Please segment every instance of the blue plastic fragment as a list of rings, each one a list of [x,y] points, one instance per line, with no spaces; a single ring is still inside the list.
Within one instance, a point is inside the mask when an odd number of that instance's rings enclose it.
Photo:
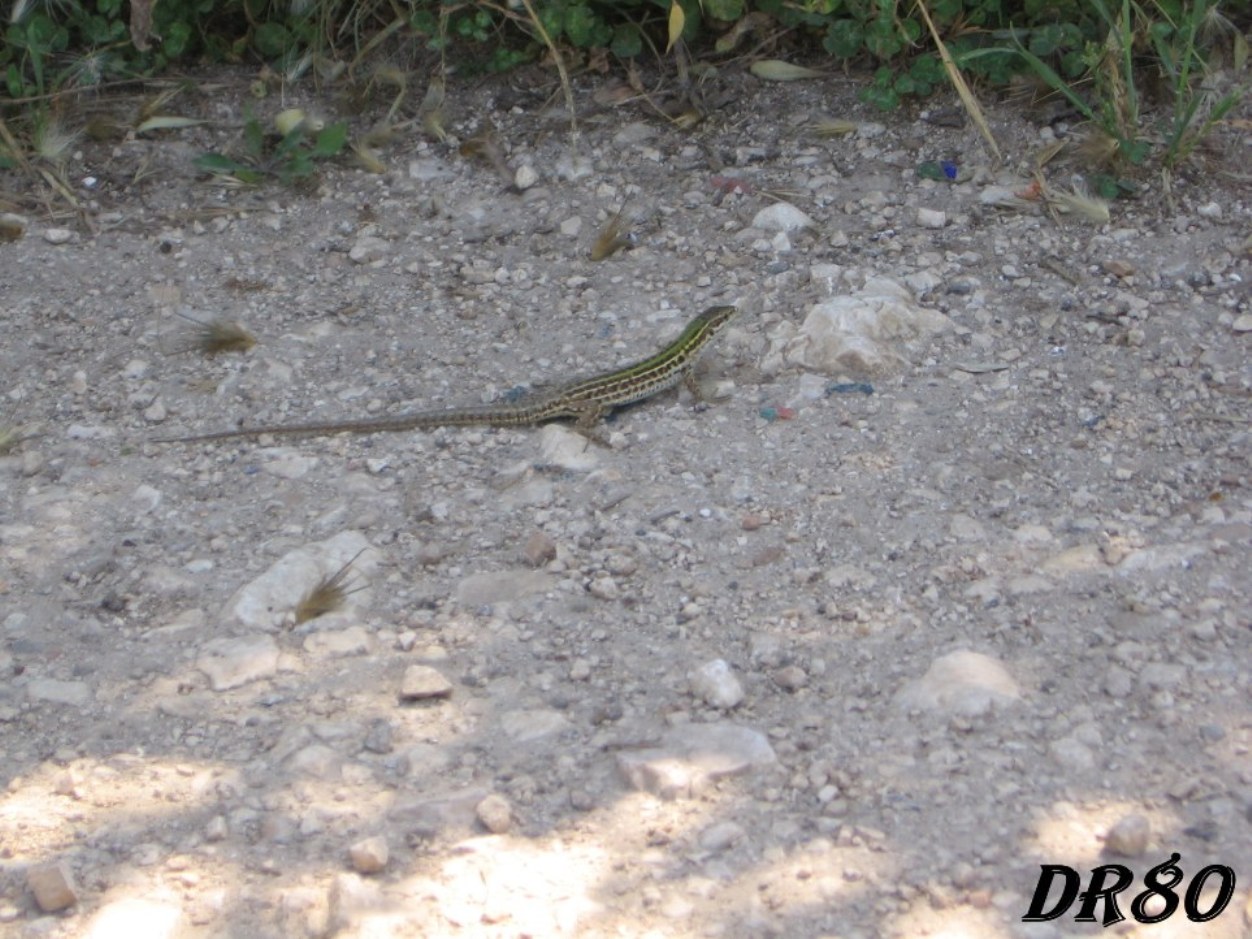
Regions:
[[[868,395],[872,395],[874,390],[871,384],[867,382],[849,382],[845,383],[833,383],[825,389],[826,396],[833,394],[839,394],[860,393]]]
[[[946,177],[950,180],[954,180],[957,178],[958,170],[957,164],[951,161],[945,160],[940,161],[940,165]]]

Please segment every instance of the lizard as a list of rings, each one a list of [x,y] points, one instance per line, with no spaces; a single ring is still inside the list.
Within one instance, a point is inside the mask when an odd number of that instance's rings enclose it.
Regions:
[[[531,426],[558,420],[573,420],[577,431],[596,441],[595,425],[614,410],[652,397],[683,382],[699,400],[702,396],[694,377],[694,368],[700,356],[738,311],[734,305],[719,305],[706,309],[691,320],[677,338],[650,357],[630,365],[592,377],[574,381],[516,403],[491,404],[424,410],[376,418],[256,426],[184,436],[157,438],[157,443],[194,442],[266,435],[321,435],[345,432],[363,434],[454,426]]]

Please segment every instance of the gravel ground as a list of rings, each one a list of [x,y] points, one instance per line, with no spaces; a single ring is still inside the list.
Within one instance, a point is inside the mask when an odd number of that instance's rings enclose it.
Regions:
[[[385,174],[332,165],[310,189],[230,189],[194,176],[192,157],[238,136],[222,123],[81,149],[68,168],[91,212],[92,234],[33,219],[23,238],[0,246],[2,417],[26,435],[0,462],[0,931],[16,937],[945,936],[1035,939],[1102,934],[1100,924],[1022,923],[1043,864],[1126,864],[1138,879],[1177,852],[1186,879],[1210,863],[1231,866],[1240,880],[1227,910],[1211,923],[1123,924],[1120,936],[1241,936],[1252,922],[1252,709],[1249,704],[1251,327],[1246,123],[1221,130],[1203,168],[1115,206],[1105,226],[1003,201],[1029,187],[1031,154],[1067,126],[1008,105],[989,109],[1006,164],[987,167],[974,130],[933,112],[868,113],[844,78],[771,86],[738,72],[719,79],[724,105],[693,131],[669,126],[639,104],[586,113],[579,162],[544,109],[551,86],[516,75],[450,95],[449,131],[464,139],[491,117],[523,191],[455,148],[407,136],[384,151]],[[742,312],[702,364],[705,404],[672,392],[616,415],[600,447],[561,427],[157,444],[158,436],[491,401],[650,355],[703,307],[732,301]],[[184,351],[192,325],[181,316],[244,322],[261,340],[251,351],[208,358]],[[216,75],[217,89],[180,106],[236,127],[247,83]],[[293,611],[312,587],[339,572],[344,607],[304,622]],[[620,210],[633,245],[596,264],[587,257],[597,233]],[[810,121],[824,112],[859,122],[846,137],[817,138]],[[920,179],[918,164],[954,158],[965,182]]]

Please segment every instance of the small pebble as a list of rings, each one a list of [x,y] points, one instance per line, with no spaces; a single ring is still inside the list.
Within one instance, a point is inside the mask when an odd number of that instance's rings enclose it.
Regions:
[[[1143,815],[1135,814],[1122,817],[1110,829],[1106,837],[1105,848],[1108,853],[1136,859],[1144,855],[1148,847],[1151,835],[1150,821]]]
[[[349,849],[349,855],[354,871],[363,874],[372,874],[383,870],[389,861],[389,849],[386,839],[382,836],[373,836],[354,843]]]
[[[777,669],[772,674],[772,678],[781,689],[788,692],[795,692],[803,688],[807,685],[808,676],[802,667],[792,665]]]
[[[557,546],[554,540],[542,531],[534,531],[527,539],[523,548],[523,555],[528,563],[535,567],[539,567],[557,558]]]
[[[502,834],[507,832],[511,829],[513,822],[511,806],[507,799],[493,792],[478,803],[475,810],[477,818],[488,831],[494,834]]]
[[[732,709],[743,701],[745,694],[742,685],[725,660],[717,659],[709,662],[689,674],[688,678],[692,693],[712,707],[723,709]]]
[[[453,688],[452,684],[437,670],[428,666],[414,665],[407,668],[403,677],[399,694],[400,701],[412,701],[447,697],[451,695]]]
[[[27,874],[27,885],[40,909],[49,913],[62,910],[76,903],[78,899],[71,871],[64,862],[55,862],[32,867]]]
[[[535,169],[529,164],[524,164],[515,171],[514,184],[518,191],[524,191],[535,185],[539,180],[539,175]]]

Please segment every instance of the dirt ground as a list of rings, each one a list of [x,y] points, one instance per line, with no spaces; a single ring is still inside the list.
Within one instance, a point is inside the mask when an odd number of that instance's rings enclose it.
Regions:
[[[848,78],[770,85],[735,70],[709,84],[710,117],[689,129],[606,92],[609,77],[578,81],[582,155],[572,158],[551,74],[450,85],[446,144],[410,127],[380,151],[384,174],[334,162],[312,187],[230,188],[196,173],[195,156],[237,143],[249,77],[215,75],[176,107],[211,124],[78,147],[66,169],[90,224],[28,212],[25,234],[0,246],[0,423],[21,431],[0,462],[0,932],[17,937],[948,937],[1026,939],[1104,934],[1100,923],[1024,922],[1043,865],[1124,864],[1134,875],[1115,935],[1240,937],[1252,928],[1252,655],[1252,406],[1247,123],[1227,125],[1166,195],[1154,174],[1101,225],[1022,202],[1037,149],[1074,131],[1073,119],[987,101],[1005,161],[995,168],[951,98],[884,116],[859,104]],[[155,438],[248,425],[369,416],[499,399],[648,356],[702,308],[735,302],[741,313],[701,364],[707,403],[673,391],[615,415],[600,447],[561,427],[157,443]],[[1137,924],[1130,908],[1149,871],[1176,855],[1185,886],[1205,866],[1226,865],[1237,879],[1228,907],[1210,923]],[[815,366],[813,308],[885,292],[931,326],[865,314],[870,351]],[[186,349],[194,327],[185,317],[243,322],[260,344],[209,358]],[[457,148],[491,119],[521,189]],[[297,622],[299,599],[339,570],[348,595],[339,611]],[[284,105],[341,116],[334,97],[298,87],[251,105],[267,120]],[[599,263],[587,257],[598,232],[620,210],[632,244]],[[780,199],[808,216],[790,232],[769,227]],[[953,161],[960,183],[921,178],[918,165]],[[843,137],[813,133],[821,114],[856,122]],[[1045,172],[1062,189],[1081,168],[1056,161]],[[1221,877],[1210,877],[1190,908],[1210,908]],[[355,131],[382,116],[382,102],[351,114]]]

